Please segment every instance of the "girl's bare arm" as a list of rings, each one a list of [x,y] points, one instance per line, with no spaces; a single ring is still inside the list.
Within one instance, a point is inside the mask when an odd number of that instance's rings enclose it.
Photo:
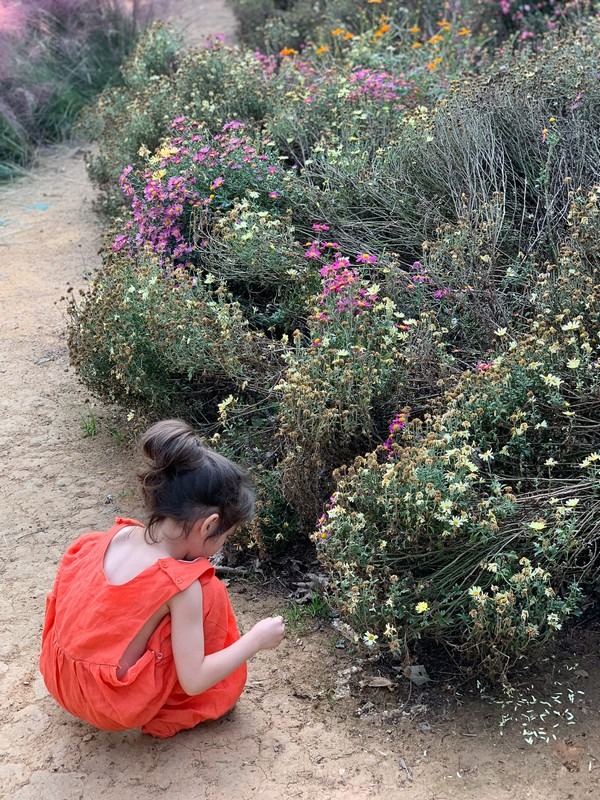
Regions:
[[[265,649],[273,649],[279,645],[284,635],[284,625],[281,617],[274,617],[261,620],[251,630],[230,646],[221,651],[205,656],[204,645],[202,587],[199,581],[195,581],[190,587],[174,596],[168,603],[171,614],[171,633],[173,652],[178,679],[185,692],[189,695],[200,694],[225,678],[260,650]]]

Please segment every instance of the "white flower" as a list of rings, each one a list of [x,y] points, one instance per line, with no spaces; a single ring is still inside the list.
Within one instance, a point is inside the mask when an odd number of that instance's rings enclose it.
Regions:
[[[546,464],[544,465],[551,467],[557,464],[557,461],[553,458],[548,458],[544,463]]]
[[[368,647],[373,647],[378,639],[377,635],[368,631],[363,635],[363,640],[364,644]]]
[[[496,329],[494,333],[499,337],[504,337],[507,333],[507,327],[503,327],[501,328]]]
[[[562,330],[565,331],[569,331],[578,329],[580,326],[580,320],[572,320],[574,321],[570,321],[566,324],[561,326]]]
[[[562,625],[559,620],[559,616],[555,613],[551,613],[547,615],[547,621],[548,625],[556,630],[561,629]]]

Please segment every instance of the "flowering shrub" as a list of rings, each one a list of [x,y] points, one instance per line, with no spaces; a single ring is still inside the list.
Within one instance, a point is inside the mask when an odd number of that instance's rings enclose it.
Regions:
[[[254,208],[255,197],[236,201],[227,213],[216,215],[211,230],[202,249],[202,265],[208,276],[215,276],[219,282],[225,282],[242,307],[245,315],[252,326],[282,334],[303,325],[311,295],[318,285],[318,274],[304,254],[303,247],[294,239],[295,229],[291,222],[291,212],[281,217],[277,208],[270,211]]]
[[[71,301],[69,308],[70,327],[69,343],[72,360],[84,382],[105,401],[119,404],[131,414],[147,418],[148,414],[163,416],[177,414],[200,421],[217,418],[218,404],[232,392],[255,401],[267,394],[279,367],[277,356],[260,333],[251,331],[238,305],[232,301],[222,286],[210,287],[182,269],[166,272],[156,256],[148,254],[133,261],[119,253],[109,256],[81,302]]]
[[[411,319],[397,308],[391,298],[380,295],[380,288],[372,279],[378,268],[376,255],[362,252],[349,259],[336,250],[338,244],[319,237],[308,245],[306,257],[321,264],[322,287],[314,311],[308,320],[308,333],[305,338],[298,331],[294,337],[296,347],[286,355],[287,369],[282,380],[276,387],[280,401],[279,430],[284,442],[282,467],[284,494],[308,522],[316,517],[331,486],[331,470],[380,439],[395,408],[403,401],[414,400],[445,371],[446,353],[427,314]],[[428,373],[424,380],[423,369]]]
[[[542,0],[525,4],[517,0],[467,0],[459,5],[451,5],[441,0],[415,0],[400,5],[373,0],[360,2],[345,0],[321,0],[317,3],[312,0],[228,0],[240,22],[240,34],[243,41],[251,47],[267,48],[271,52],[276,53],[289,48],[300,49],[310,42],[316,42],[322,47],[330,46],[332,34],[347,42],[359,35],[384,13],[393,26],[410,24],[415,33],[420,33],[429,38],[439,33],[437,24],[441,19],[461,30],[485,34],[490,48],[515,39],[520,44],[538,40],[546,33],[577,23],[595,13],[594,3],[589,0]]]
[[[269,142],[261,142],[245,133],[244,123],[231,120],[214,136],[202,129],[198,123],[187,124],[183,116],[170,123],[175,135],[165,141],[153,156],[145,148],[141,155],[147,159],[147,168],[136,176],[131,165],[126,167],[120,179],[120,184],[131,205],[133,215],[112,245],[112,251],[152,250],[164,265],[176,264],[191,268],[195,256],[197,261],[205,237],[210,233],[213,210],[228,210],[236,198],[247,196],[259,208],[276,208],[284,190],[285,176],[275,154],[269,151]]]
[[[396,653],[421,638],[432,638],[450,645],[490,676],[505,679],[507,671],[525,653],[542,645],[580,605],[582,589],[592,581],[599,503],[597,474],[600,463],[600,440],[594,422],[600,408],[600,294],[598,290],[598,251],[594,241],[599,223],[597,191],[573,201],[570,214],[573,231],[555,267],[541,277],[532,302],[537,311],[528,334],[513,338],[506,329],[498,329],[499,352],[473,366],[438,405],[436,412],[395,430],[391,441],[338,472],[336,490],[314,537],[322,560],[332,577],[332,593],[348,621],[374,646],[376,642]]]
[[[157,50],[164,40],[167,54],[174,43],[173,36],[160,27],[152,29],[141,41],[125,74],[132,77],[125,86],[105,92],[88,118],[85,128],[98,139],[99,153],[90,161],[90,175],[103,191],[106,210],[113,214],[122,204],[122,196],[117,185],[119,176],[127,165],[142,169],[146,151],[153,152],[163,140],[172,135],[171,121],[182,114],[216,134],[226,122],[236,118],[246,122],[262,119],[271,107],[266,84],[267,76],[259,60],[251,53],[226,46],[217,39],[205,47],[179,53],[175,61],[157,59]]]
[[[91,170],[112,199],[118,174],[128,207],[115,222],[102,270],[81,303],[70,304],[72,357],[89,388],[139,417],[178,414],[193,418],[219,449],[249,465],[257,479],[260,513],[246,541],[264,558],[313,540],[330,579],[332,600],[371,649],[405,656],[425,638],[441,642],[461,661],[501,680],[521,657],[538,651],[583,604],[595,573],[600,452],[596,423],[599,408],[598,218],[598,20],[528,45],[529,39],[491,55],[498,4],[473,4],[443,18],[435,2],[420,4],[419,24],[411,24],[410,10],[343,1],[314,7],[298,34],[277,46],[288,12],[264,25],[274,36],[260,52],[227,48],[217,42],[199,51],[160,58],[163,30],[154,29],[125,71],[128,88],[105,94],[94,120],[103,142]],[[316,12],[343,16],[314,36],[303,38]],[[288,3],[290,13],[307,8],[303,3]]]

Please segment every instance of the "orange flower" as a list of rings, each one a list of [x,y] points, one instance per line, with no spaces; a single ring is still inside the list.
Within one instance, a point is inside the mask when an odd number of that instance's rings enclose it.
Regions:
[[[440,63],[442,62],[442,59],[438,57],[438,58],[433,59],[432,61],[427,64],[427,68],[431,71],[435,71]]]
[[[316,49],[316,54],[319,55],[323,54],[329,51],[329,46],[325,45],[323,45]]]
[[[339,36],[344,34],[345,33],[344,29],[340,28],[337,28],[333,30],[332,29],[331,34],[334,36]]]
[[[468,27],[463,27],[458,31],[458,35],[461,36],[467,36],[471,34],[471,29],[467,28]]]
[[[448,31],[452,28],[451,23],[444,19],[444,20],[439,21],[437,22],[437,26],[444,30]]]
[[[367,0],[367,3],[370,4],[378,4],[382,2],[382,0]]]
[[[418,48],[422,46],[422,43],[418,41],[416,41],[412,44],[412,48],[414,49]]]
[[[293,48],[283,48],[280,52],[281,57],[291,56],[297,54],[298,51]]]
[[[374,35],[375,38],[380,38],[386,33],[390,30],[390,24],[383,24]]]
[[[354,34],[348,31],[344,33],[343,37],[342,37],[344,41],[353,39],[354,38]]]
[[[418,34],[420,31],[420,27],[417,25],[415,25],[410,28],[409,27],[409,32],[413,33],[414,34]]]
[[[435,34],[429,39],[429,43],[432,44],[436,44],[442,42],[443,42],[443,38],[440,34]]]

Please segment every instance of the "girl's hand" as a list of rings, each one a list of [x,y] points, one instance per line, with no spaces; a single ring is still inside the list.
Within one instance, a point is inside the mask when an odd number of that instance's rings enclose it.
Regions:
[[[251,633],[256,640],[259,650],[276,648],[281,642],[284,636],[285,630],[285,625],[281,616],[277,616],[263,619],[251,628]]]

